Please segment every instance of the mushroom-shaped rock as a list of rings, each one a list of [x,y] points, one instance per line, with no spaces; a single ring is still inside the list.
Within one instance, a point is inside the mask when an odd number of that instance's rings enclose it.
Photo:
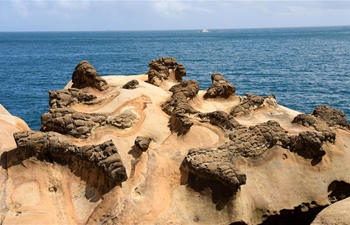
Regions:
[[[148,82],[154,85],[159,86],[164,80],[168,80],[173,75],[173,79],[181,83],[183,75],[184,76],[186,76],[186,70],[184,66],[182,64],[178,63],[176,59],[165,56],[165,57],[153,60],[149,63],[149,71],[147,72],[148,78]]]
[[[203,97],[204,99],[211,98],[221,97],[222,98],[227,98],[231,96],[231,95],[235,95],[236,87],[233,85],[227,80],[219,73],[213,73],[211,76],[212,84],[204,95]]]
[[[83,60],[76,66],[74,71],[72,75],[72,84],[73,82],[72,88],[76,88],[81,89],[87,87],[92,87],[101,91],[107,90],[109,87],[108,83],[101,77],[100,77],[95,69],[88,61],[84,60]]]
[[[125,89],[133,89],[137,88],[137,87],[139,84],[140,83],[136,80],[134,79],[128,82],[124,85],[123,86],[122,88]]]

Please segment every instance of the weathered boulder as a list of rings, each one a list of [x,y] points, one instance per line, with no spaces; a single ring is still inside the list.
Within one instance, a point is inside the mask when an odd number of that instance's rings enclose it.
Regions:
[[[136,80],[134,79],[128,82],[124,85],[123,86],[122,88],[127,89],[133,89],[137,88],[137,87],[139,84],[140,83]]]
[[[329,126],[334,127],[338,127],[346,129],[349,129],[350,127],[345,114],[343,111],[335,109],[327,105],[319,105],[321,106],[317,106],[313,112],[312,115],[326,122]]]
[[[138,136],[135,140],[134,145],[136,150],[139,151],[143,152],[147,151],[149,146],[152,139],[148,137],[144,137]]]
[[[74,71],[72,75],[72,88],[76,88],[81,89],[87,87],[92,87],[101,91],[107,90],[109,87],[108,83],[101,77],[100,77],[95,69],[88,61],[84,60],[83,60],[76,66]]]
[[[40,131],[54,131],[63,134],[67,134],[77,138],[86,138],[90,136],[93,129],[103,126],[111,125],[119,129],[126,129],[132,127],[137,121],[137,115],[130,111],[127,111],[117,116],[109,116],[101,114],[93,113],[84,113],[76,111],[72,109],[66,108],[59,108],[57,109],[51,109],[46,113],[42,115],[41,120],[42,126]]]
[[[97,98],[95,95],[86,92],[80,89],[74,88],[70,88],[68,89],[64,89],[56,91],[49,91],[49,102],[50,108],[63,108],[71,106],[75,104],[83,103],[84,104],[88,104],[90,103]]]
[[[91,168],[99,168],[103,173],[105,175],[115,182],[120,183],[127,180],[127,176],[125,168],[116,148],[113,142],[110,140],[98,145],[88,145],[80,147],[73,144],[65,137],[59,134],[53,132],[47,133],[36,131],[26,131],[14,133],[14,138],[17,145],[17,150],[16,159],[9,159],[12,160],[24,160],[31,157],[34,157],[40,160],[45,160],[51,162],[55,162],[63,164],[72,164],[74,160],[82,160],[91,164]]]
[[[221,97],[222,98],[227,98],[235,94],[236,89],[234,85],[233,85],[227,80],[219,73],[213,73],[211,76],[212,84],[204,95],[203,97],[204,99],[211,98]]]
[[[173,74],[173,79],[174,79],[179,82],[181,82],[183,76],[186,76],[186,70],[184,66],[182,64],[178,63],[176,59],[165,56],[165,57],[153,60],[149,63],[149,71],[147,72],[148,78],[148,82],[154,85],[159,86],[164,80],[168,80]]]
[[[186,80],[170,88],[170,91],[174,94],[172,94],[171,98],[161,105],[163,111],[171,116],[169,123],[170,129],[180,135],[186,134],[189,130],[193,123],[186,114],[195,114],[199,112],[194,109],[190,104],[188,100],[193,99],[197,94],[199,90],[199,85],[197,81],[193,80]]]
[[[203,122],[208,122],[213,125],[215,126],[219,126],[220,127],[227,132],[229,131],[233,131],[236,128],[240,126],[239,122],[238,121],[234,119],[234,117],[223,111],[213,111],[215,112],[205,113],[199,113],[198,116]]]
[[[270,94],[269,96],[263,97],[252,94],[246,94],[242,99],[241,97],[241,101],[239,105],[235,106],[231,109],[230,114],[234,116],[242,116],[240,115],[250,116],[253,112],[255,110],[266,105],[267,106],[272,107],[276,107],[277,105],[276,99],[274,95]]]

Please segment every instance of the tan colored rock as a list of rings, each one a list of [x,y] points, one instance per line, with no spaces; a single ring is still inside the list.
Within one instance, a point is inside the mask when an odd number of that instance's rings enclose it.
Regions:
[[[350,183],[350,132],[340,125],[342,116],[331,119],[337,125],[322,129],[317,130],[312,126],[306,127],[291,121],[300,113],[277,104],[274,97],[237,96],[232,94],[228,98],[202,99],[207,91],[201,91],[196,81],[180,81],[165,78],[159,87],[150,83],[148,74],[134,76],[104,76],[110,87],[103,92],[91,87],[84,88],[85,93],[97,96],[93,101],[76,101],[59,109],[50,109],[47,122],[56,124],[53,132],[21,132],[16,134],[18,149],[13,138],[13,133],[26,130],[22,123],[10,116],[0,121],[2,140],[7,140],[6,148],[2,141],[1,156],[0,219],[2,224],[290,224],[311,223],[320,210],[350,195],[345,187]],[[131,114],[137,116],[131,126],[123,128],[113,125],[94,126],[85,138],[78,138],[72,135],[57,133],[58,129],[76,131],[85,124],[100,124],[113,122],[117,124],[129,124]],[[124,85],[131,80],[137,80],[139,84],[136,89],[123,89]],[[125,175],[119,176],[112,172],[125,169]],[[136,141],[138,137],[146,137],[150,142]],[[137,148],[147,149],[140,155]],[[75,127],[71,129],[65,124],[72,123]],[[119,120],[107,120],[122,115]],[[166,66],[173,61],[167,59]],[[67,83],[66,90],[73,84]],[[236,107],[241,108],[231,113]],[[84,127],[78,132],[85,132]],[[168,69],[170,75],[175,73]],[[119,178],[127,176],[127,180]]]

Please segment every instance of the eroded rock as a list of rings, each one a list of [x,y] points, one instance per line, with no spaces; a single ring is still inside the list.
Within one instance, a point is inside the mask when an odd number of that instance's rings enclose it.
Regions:
[[[153,60],[149,63],[149,67],[150,67],[149,71],[147,72],[148,78],[148,82],[154,85],[159,86],[164,80],[168,80],[171,75],[171,73],[174,73],[174,79],[179,82],[181,82],[183,76],[186,76],[186,70],[184,66],[182,64],[178,63],[176,59],[165,56],[165,57]]]
[[[82,90],[75,88],[71,88],[67,89],[64,89],[56,91],[49,91],[49,102],[50,108],[64,108],[72,105],[81,103],[88,104],[90,103],[97,98],[95,95],[85,92]]]
[[[219,73],[213,73],[211,76],[212,84],[204,95],[203,98],[205,99],[210,98],[214,98],[218,97],[223,98],[227,98],[235,94],[236,89],[234,85],[233,85],[227,80]]]
[[[75,160],[82,160],[92,164],[93,166],[101,169],[103,173],[115,182],[120,183],[127,180],[127,176],[125,168],[116,148],[112,140],[107,141],[98,145],[88,145],[80,147],[73,144],[65,137],[57,133],[53,132],[46,133],[38,131],[26,131],[24,132],[20,132],[14,133],[14,138],[16,142],[18,152],[17,156],[20,160],[24,160],[30,157],[36,157],[37,159],[66,164],[70,164]]]
[[[274,95],[270,94],[269,96],[263,97],[252,94],[246,94],[241,100],[240,104],[236,106],[231,109],[230,114],[234,116],[242,116],[240,115],[250,116],[253,112],[255,110],[266,105],[270,107],[276,107],[277,105],[276,99]]]
[[[143,152],[147,151],[149,146],[152,139],[148,137],[144,137],[138,136],[135,140],[134,144],[137,151],[139,151]]]
[[[136,114],[131,111],[127,111],[117,116],[107,116],[102,114],[92,113],[84,113],[78,112],[72,109],[65,108],[59,109],[51,109],[46,113],[42,115],[41,120],[42,126],[40,131],[54,131],[63,134],[67,134],[77,138],[86,138],[90,136],[93,129],[103,126],[111,125],[119,129],[126,129],[132,127],[136,123],[138,119]]]
[[[199,112],[195,109],[189,104],[188,100],[193,99],[197,94],[199,90],[199,85],[197,81],[193,80],[186,80],[170,88],[170,90],[173,94],[170,99],[161,105],[163,111],[171,116],[169,123],[170,129],[180,135],[185,135],[193,124],[187,114],[195,114]]]
[[[198,117],[204,122],[208,122],[213,125],[216,126],[220,127],[227,132],[228,131],[232,131],[236,128],[240,126],[240,125],[237,120],[234,119],[234,117],[223,111],[213,111],[215,112],[206,113],[202,113],[198,114]]]
[[[312,115],[326,122],[329,126],[334,127],[339,127],[343,128],[348,129],[350,128],[350,126],[348,122],[345,114],[343,111],[335,109],[327,105],[319,105],[321,106],[317,106],[313,112]]]
[[[107,90],[109,87],[108,83],[101,77],[100,77],[95,69],[88,61],[84,60],[83,60],[76,66],[74,71],[72,75],[72,84],[73,82],[72,88],[76,88],[81,89],[87,87],[92,87],[101,91]]]
[[[128,82],[124,85],[123,86],[122,88],[127,89],[133,89],[137,88],[137,87],[139,84],[140,83],[136,80],[134,79]]]

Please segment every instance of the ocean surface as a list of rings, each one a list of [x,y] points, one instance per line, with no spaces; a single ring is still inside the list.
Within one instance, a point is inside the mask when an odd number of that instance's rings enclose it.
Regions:
[[[317,105],[326,104],[343,111],[350,117],[350,27],[319,27],[313,28],[238,29],[234,30],[211,30],[207,33],[202,33],[198,30],[170,31],[117,31],[95,32],[0,32],[0,103],[11,113],[25,120],[32,129],[36,130],[40,129],[40,116],[48,110],[48,90],[62,89],[70,79],[75,66],[82,60],[88,60],[95,68],[100,75],[133,75],[148,72],[148,63],[153,59],[165,56],[174,57],[187,68],[187,76],[183,79],[195,79],[199,81],[201,89],[207,89],[211,83],[210,75],[214,72],[219,72],[236,86],[238,95],[249,93],[261,95],[275,94],[279,104],[306,113],[311,113]]]

